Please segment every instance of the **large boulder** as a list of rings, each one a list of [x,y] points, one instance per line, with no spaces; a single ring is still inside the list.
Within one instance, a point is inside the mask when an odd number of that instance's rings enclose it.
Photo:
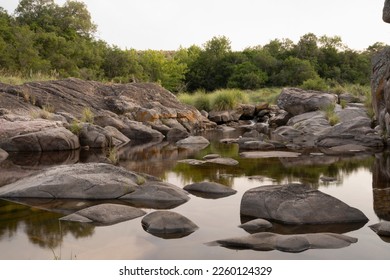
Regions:
[[[337,102],[337,96],[333,94],[318,91],[304,90],[296,88],[284,88],[281,93],[277,101],[277,105],[282,109],[293,115],[299,115],[304,113],[318,110],[334,104]]]
[[[78,199],[109,199],[118,198],[134,191],[138,186],[137,181],[140,181],[140,175],[109,164],[100,164],[92,163],[90,164],[84,164],[62,165],[49,168],[31,177],[24,178],[11,184],[4,186],[0,189],[0,197],[8,197],[13,198],[17,197],[32,198],[55,198]]]
[[[245,192],[242,198],[240,207],[241,215],[265,219],[275,221],[284,224],[298,225],[313,224],[330,224],[353,223],[364,223],[369,220],[360,210],[351,207],[339,200],[329,195],[323,193],[308,186],[300,184],[288,184],[286,185],[271,185],[258,187]]]
[[[163,238],[167,239],[174,238],[180,238],[188,235],[192,233],[198,229],[198,226],[192,222],[192,221],[178,213],[173,212],[169,211],[155,211],[145,216],[142,220],[142,225],[145,231],[153,235]]]
[[[114,127],[108,126],[104,128],[93,124],[87,123],[81,124],[81,129],[79,133],[79,140],[81,146],[87,146],[91,148],[101,148],[117,146],[123,145],[129,143],[130,139],[124,135]]]
[[[156,178],[150,176],[129,171],[123,168],[101,163],[91,163],[85,164],[63,165],[49,168],[37,174],[4,186],[0,188],[0,197],[15,198],[85,199],[95,200],[108,199],[116,199],[151,208],[169,208],[177,206],[184,203],[189,200],[187,193],[180,188],[168,183],[161,182]]]
[[[371,120],[367,117],[356,117],[355,119],[341,123],[322,131],[321,134],[316,141],[316,145],[320,147],[332,147],[345,145],[350,144],[360,145],[362,146],[379,148],[383,147],[383,140],[376,130],[371,128]]]
[[[225,239],[212,242],[210,245],[217,245],[233,249],[248,249],[258,251],[263,251],[278,250],[284,252],[297,253],[311,249],[335,249],[347,247],[351,244],[357,242],[356,238],[351,237],[344,235],[332,233],[297,234],[295,235],[283,235],[272,233],[263,232],[261,233],[257,233],[243,237]]]
[[[26,83],[22,85],[12,85],[0,84],[0,103],[3,110],[8,110],[21,115],[27,116],[44,108],[50,108],[51,111],[60,112],[63,120],[83,119],[83,113],[87,108],[95,117],[104,116],[110,116],[123,122],[132,121],[148,126],[164,124],[171,128],[170,123],[176,123],[189,132],[208,129],[216,126],[193,107],[180,103],[175,95],[155,83],[137,83],[121,84],[103,83],[72,78],[62,80]],[[118,126],[110,124],[132,140],[133,133],[127,134]],[[135,130],[139,129],[131,122],[128,126]],[[145,141],[155,137],[147,137],[141,136],[142,140]],[[103,127],[107,125],[97,124]]]

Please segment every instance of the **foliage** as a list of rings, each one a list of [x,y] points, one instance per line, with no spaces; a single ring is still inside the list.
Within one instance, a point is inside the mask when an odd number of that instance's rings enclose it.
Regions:
[[[31,73],[39,73],[43,76],[51,76],[55,73],[55,78],[75,77],[90,80],[111,81],[124,83],[133,82],[156,82],[175,93],[187,91],[192,92],[203,90],[210,92],[220,89],[233,88],[248,90],[256,90],[267,87],[298,86],[304,84],[310,88],[323,86],[319,79],[334,82],[341,85],[351,84],[368,85],[371,70],[370,61],[372,55],[386,46],[382,43],[377,43],[360,52],[352,50],[345,46],[340,37],[317,36],[312,33],[304,34],[296,44],[289,39],[275,39],[262,46],[251,47],[241,51],[232,51],[230,40],[224,36],[215,36],[201,46],[194,45],[187,48],[180,48],[176,51],[169,51],[121,49],[116,46],[112,46],[94,37],[97,29],[85,4],[78,1],[68,0],[61,6],[53,0],[21,0],[14,13],[10,15],[0,7],[0,80],[9,83],[22,83],[10,77],[19,76],[28,81]],[[3,73],[12,73],[7,79]]]
[[[326,83],[322,78],[318,77],[310,79],[309,79],[303,82],[301,86],[301,88],[308,90],[326,91],[328,89],[328,85]]]

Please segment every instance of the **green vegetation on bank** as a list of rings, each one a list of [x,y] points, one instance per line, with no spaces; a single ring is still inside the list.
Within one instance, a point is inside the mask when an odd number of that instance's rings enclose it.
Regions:
[[[311,33],[303,35],[297,43],[287,39],[275,39],[262,46],[249,47],[242,51],[232,51],[230,40],[224,36],[214,37],[201,46],[192,46],[172,51],[121,49],[96,38],[97,27],[94,23],[84,3],[70,0],[60,6],[52,0],[21,0],[12,15],[0,7],[0,82],[14,84],[35,80],[47,80],[70,77],[110,82],[157,82],[174,93],[203,91],[207,93],[222,89],[231,89],[250,90],[256,94],[261,88],[275,88],[287,86],[301,86],[305,88],[323,90],[328,84],[341,85],[351,84],[369,85],[371,55],[385,46],[381,43],[376,43],[362,51],[353,50],[344,45],[340,37],[317,36]],[[208,106],[205,97],[197,99],[199,103],[205,102],[202,106]],[[226,99],[220,102],[230,102]]]

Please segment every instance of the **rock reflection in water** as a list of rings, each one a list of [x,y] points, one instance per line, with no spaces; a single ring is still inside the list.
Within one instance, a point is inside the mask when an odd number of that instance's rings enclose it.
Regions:
[[[390,153],[382,153],[376,155],[372,170],[373,170],[373,192],[374,206],[374,210],[377,216],[381,219],[385,220],[390,221]]]

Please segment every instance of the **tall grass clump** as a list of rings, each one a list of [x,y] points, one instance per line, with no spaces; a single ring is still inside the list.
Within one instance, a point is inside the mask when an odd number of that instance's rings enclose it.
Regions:
[[[335,104],[330,104],[330,105],[324,107],[322,110],[325,114],[326,119],[328,120],[330,125],[333,126],[340,122],[340,120],[338,116],[335,112]]]
[[[278,88],[274,87],[276,88],[264,88],[253,91],[249,91],[248,90],[247,95],[249,99],[249,103],[254,104],[265,102],[271,104],[276,104],[279,96],[282,90],[282,88]]]
[[[239,103],[243,104],[248,103],[249,99],[246,93],[240,90],[230,89],[226,89],[224,90],[219,90],[213,93],[213,97],[211,103],[211,107],[212,109],[217,111],[230,110],[236,108]]]
[[[93,124],[94,122],[94,115],[90,108],[87,107],[83,109],[82,114],[81,121],[84,122]]]
[[[26,73],[16,72],[12,72],[2,69],[0,69],[0,83],[3,83],[13,85],[20,85],[29,82],[40,81],[44,81],[55,80],[59,78],[59,76],[57,72],[53,71],[49,74],[45,74],[40,72],[32,72]]]

